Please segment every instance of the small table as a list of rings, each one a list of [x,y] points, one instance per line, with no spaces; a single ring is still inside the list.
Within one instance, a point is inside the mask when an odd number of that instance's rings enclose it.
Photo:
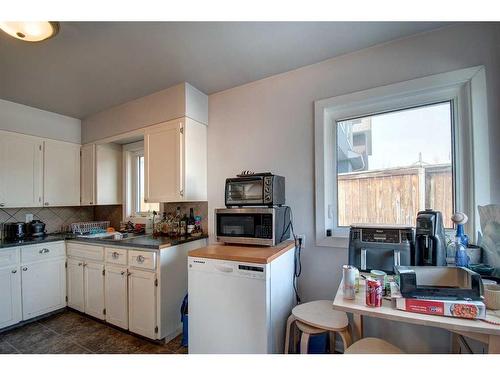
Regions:
[[[381,307],[377,308],[368,307],[365,303],[365,281],[360,279],[360,290],[357,294],[354,300],[343,299],[342,283],[341,283],[334,299],[333,306],[335,309],[353,314],[353,329],[354,339],[358,340],[363,337],[363,316],[368,316],[383,319],[446,329],[454,334],[453,347],[455,353],[457,349],[456,335],[461,335],[479,341],[488,345],[488,353],[493,354],[500,354],[500,325],[496,325],[479,320],[473,320],[433,315],[420,314],[399,310],[392,306],[392,302],[384,299]]]

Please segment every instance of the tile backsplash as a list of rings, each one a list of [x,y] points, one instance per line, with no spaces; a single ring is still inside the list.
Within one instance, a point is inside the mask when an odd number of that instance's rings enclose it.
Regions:
[[[110,218],[105,220],[115,221],[116,211],[121,219],[122,206],[117,204],[116,206],[97,206],[53,207],[12,208],[8,208],[0,209],[0,224],[7,222],[26,222],[26,214],[32,214],[34,219],[42,220],[46,225],[46,229],[47,233],[51,233],[65,231],[70,231],[70,223],[85,221],[100,220],[101,215],[107,214]],[[96,210],[100,216],[96,219]]]

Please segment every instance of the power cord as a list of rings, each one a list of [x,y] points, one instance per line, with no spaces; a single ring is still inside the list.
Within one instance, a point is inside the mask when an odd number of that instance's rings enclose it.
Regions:
[[[294,233],[293,220],[293,212],[289,206],[285,206],[283,224],[283,229],[280,241],[281,242],[285,239],[283,238],[290,228],[295,244],[294,265],[294,276],[293,285],[297,304],[301,304],[301,299],[298,290],[298,278],[300,277],[302,269],[301,262],[302,238],[298,238]],[[290,219],[288,223],[289,224],[285,224],[285,220],[288,209],[290,212]]]

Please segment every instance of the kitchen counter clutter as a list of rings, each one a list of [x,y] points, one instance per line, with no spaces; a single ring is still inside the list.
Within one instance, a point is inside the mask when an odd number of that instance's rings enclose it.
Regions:
[[[295,247],[294,241],[291,240],[285,241],[275,246],[269,247],[262,246],[240,245],[216,244],[194,250],[189,253],[189,257],[194,257],[214,259],[263,264],[267,264]]]
[[[79,242],[91,244],[97,244],[115,247],[139,248],[147,250],[157,250],[202,239],[206,239],[208,236],[204,234],[198,237],[186,236],[176,238],[164,237],[154,237],[151,235],[135,235],[130,237],[126,237],[121,240],[106,239],[98,238],[86,238],[78,237],[71,233],[67,233],[65,234],[51,234],[43,237],[33,238],[27,238],[22,240],[0,241],[0,249],[21,246],[35,245],[36,244],[60,241],[65,241]]]

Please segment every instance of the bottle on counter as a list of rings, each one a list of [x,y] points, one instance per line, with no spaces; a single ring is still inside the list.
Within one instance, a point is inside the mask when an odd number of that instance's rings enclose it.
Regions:
[[[166,212],[163,212],[163,214],[162,219],[160,223],[160,227],[161,235],[164,236],[168,236],[169,231],[168,227],[167,216]]]
[[[190,235],[191,235],[195,228],[196,220],[195,222],[194,212],[194,208],[190,208],[190,213],[189,217],[187,221],[187,234]]]
[[[176,213],[173,219],[172,224],[172,232],[173,236],[171,237],[177,237],[180,235],[180,231],[181,213],[179,205],[176,210]]]
[[[468,267],[469,265],[470,258],[467,253],[465,247],[462,242],[462,238],[456,235],[455,240],[455,265],[458,267]]]
[[[186,214],[184,214],[181,219],[180,224],[180,236],[186,236],[187,232],[187,226],[188,218]]]

